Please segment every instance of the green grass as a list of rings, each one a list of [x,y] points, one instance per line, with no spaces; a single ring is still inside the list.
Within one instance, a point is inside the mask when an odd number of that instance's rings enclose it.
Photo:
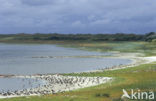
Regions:
[[[120,42],[119,41],[115,42],[66,42],[58,45],[60,45],[65,47],[69,47],[78,48],[84,50],[92,51],[105,52],[109,52],[113,51],[124,52],[137,53],[141,53],[146,55],[144,56],[151,56],[156,55],[156,45],[154,43],[141,41],[137,42],[122,42],[124,41]]]

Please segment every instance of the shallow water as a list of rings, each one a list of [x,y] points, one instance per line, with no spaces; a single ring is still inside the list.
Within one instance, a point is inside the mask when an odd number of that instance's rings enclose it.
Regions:
[[[19,90],[25,89],[38,87],[43,85],[46,83],[43,81],[34,79],[24,78],[0,78],[0,92],[14,91]]]
[[[132,61],[127,59],[123,59],[103,58],[94,58],[88,57],[87,56],[91,56],[112,55],[109,53],[103,53],[93,52],[78,50],[72,48],[68,48],[58,47],[54,45],[48,45],[30,44],[0,44],[0,74],[19,74],[23,75],[32,74],[38,74],[57,73],[63,73],[78,72],[94,70],[102,68],[110,67],[115,65],[126,64],[130,63]],[[47,56],[56,57],[60,57],[61,55],[61,58],[32,58],[35,57],[45,57]],[[86,57],[73,57],[63,58],[67,56],[86,56]]]
[[[69,48],[58,47],[54,45],[48,45],[28,44],[0,44],[0,74],[4,75],[11,74],[22,75],[37,74],[58,73],[63,73],[78,72],[94,70],[109,67],[118,65],[131,63],[131,60],[125,59],[118,59],[102,57],[97,57],[99,56],[107,56],[112,54],[110,53],[102,53],[85,51]],[[0,92],[5,92],[9,90],[11,91],[20,90],[28,88],[33,88],[37,87],[42,84],[43,84],[43,82],[34,80],[34,79],[11,78],[10,78],[0,78]],[[52,58],[47,58],[47,56],[51,57]],[[96,56],[96,57],[92,57],[92,56]]]

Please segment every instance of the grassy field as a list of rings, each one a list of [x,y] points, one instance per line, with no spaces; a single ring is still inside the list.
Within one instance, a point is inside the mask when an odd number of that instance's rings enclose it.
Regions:
[[[74,73],[69,74],[65,74],[63,75],[82,76],[88,76],[92,77],[96,76],[105,77],[113,77],[114,79],[113,81],[108,83],[93,87],[86,88],[68,92],[51,95],[42,96],[28,97],[15,98],[7,99],[1,99],[0,101],[131,101],[127,99],[121,99],[121,95],[123,94],[122,89],[127,89],[125,90],[130,91],[130,89],[135,89],[135,90],[139,89],[142,91],[150,91],[150,90],[154,91],[156,96],[156,61],[155,63],[145,64],[138,66],[124,69],[109,71],[100,72],[90,73],[72,74]],[[128,52],[136,52],[145,54],[147,56],[151,56],[156,55],[155,51],[156,47],[153,43],[141,42],[78,42],[74,41],[76,42],[59,42],[61,43],[55,42],[59,45],[66,47],[72,47],[81,49],[85,50],[103,52],[111,51]],[[141,101],[149,101],[147,100],[140,100]],[[49,42],[50,45],[53,42]],[[138,100],[136,100],[136,101],[140,101]]]
[[[119,41],[115,42],[67,42],[63,43],[63,46],[61,43],[62,46],[67,47],[79,48],[79,49],[92,51],[105,52],[115,51],[122,52],[138,53],[146,54],[144,55],[149,56],[151,56],[156,55],[156,47],[155,43],[149,42],[140,41],[136,42],[124,42]]]

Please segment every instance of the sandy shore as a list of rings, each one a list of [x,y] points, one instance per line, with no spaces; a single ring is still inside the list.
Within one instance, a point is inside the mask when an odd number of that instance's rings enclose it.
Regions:
[[[145,55],[138,53],[120,53],[116,55],[117,56],[112,58],[118,58],[122,59],[120,58],[129,59],[133,61],[131,63],[127,65],[123,65],[115,66],[109,68],[105,68],[100,70],[92,71],[95,72],[101,72],[109,70],[114,70],[127,68],[137,66],[142,64],[146,64],[151,63],[156,61],[156,56],[146,57],[143,56]]]

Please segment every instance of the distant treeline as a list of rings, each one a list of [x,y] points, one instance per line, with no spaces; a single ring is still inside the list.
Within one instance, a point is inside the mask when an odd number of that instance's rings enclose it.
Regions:
[[[56,41],[61,40],[66,41],[64,40],[71,41],[75,40],[80,41],[156,41],[156,33],[154,32],[149,32],[151,33],[143,34],[126,34],[122,33],[112,34],[59,34],[55,33],[47,34],[38,33],[34,34],[27,34],[23,33],[17,34],[10,34],[4,35],[6,34],[0,34],[0,40],[58,40]]]

